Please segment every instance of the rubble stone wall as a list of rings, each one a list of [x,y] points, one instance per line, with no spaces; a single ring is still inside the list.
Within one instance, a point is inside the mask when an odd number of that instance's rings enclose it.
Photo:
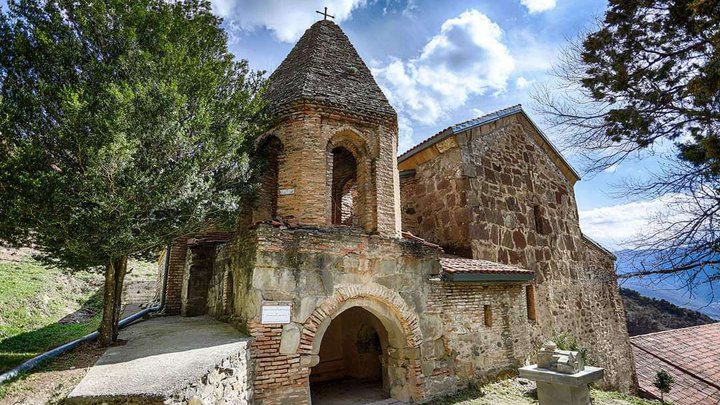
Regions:
[[[524,284],[500,284],[452,283],[435,281],[430,283],[431,287],[427,313],[441,317],[444,327],[441,346],[438,341],[435,346],[435,358],[441,358],[439,351],[444,349],[445,355],[453,359],[454,374],[460,387],[510,372],[523,365],[528,358],[532,348],[529,334],[532,322],[528,320]]]
[[[429,162],[417,170],[414,176],[404,176],[401,180],[402,216],[403,230],[442,246],[446,252],[465,257],[472,257],[469,233],[469,222],[471,218],[471,213],[466,201],[467,179],[464,175],[460,164],[461,158],[460,149],[456,147],[446,152],[444,159],[436,159]]]
[[[596,361],[596,365],[606,368],[605,386],[628,390],[633,386],[634,369],[624,315],[614,274],[614,258],[595,246],[588,246],[580,230],[572,181],[567,178],[549,155],[532,124],[519,113],[456,135],[457,147],[444,150],[440,155],[416,168],[416,178],[424,179],[428,170],[457,167],[467,180],[466,198],[471,217],[468,230],[473,258],[515,265],[535,271],[537,323],[531,328],[530,347],[537,350],[543,339],[564,335],[575,337]],[[444,193],[437,191],[416,201],[419,206],[422,201],[432,202],[445,197]],[[416,206],[415,212],[428,212],[434,210]],[[444,241],[428,237],[429,241],[439,243]],[[419,195],[418,182],[413,195]],[[402,192],[403,198],[410,193]],[[405,217],[411,224],[413,219]]]
[[[239,352],[225,359],[206,375],[197,381],[189,384],[178,392],[173,394],[164,403],[168,405],[179,405],[183,404],[194,405],[206,405],[225,404],[246,405],[252,403],[252,371],[249,347],[243,347]]]

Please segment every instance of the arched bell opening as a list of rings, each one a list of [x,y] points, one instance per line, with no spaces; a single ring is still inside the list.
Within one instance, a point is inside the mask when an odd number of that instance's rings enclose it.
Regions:
[[[388,332],[381,321],[371,312],[361,307],[353,307],[344,311],[332,320],[322,336],[319,353],[319,362],[311,368],[310,379],[311,396],[313,405],[345,403],[349,404],[371,402],[390,398],[390,383],[388,375]]]
[[[371,233],[375,228],[375,218],[373,198],[373,182],[371,164],[365,143],[359,135],[352,131],[341,131],[333,136],[328,142],[326,151],[327,155],[327,187],[326,224],[331,225],[343,225],[363,229]]]
[[[283,148],[282,143],[278,137],[271,135],[264,140],[258,149],[258,156],[260,160],[260,187],[258,191],[256,205],[256,220],[266,220],[276,218],[278,214],[279,177]]]
[[[353,199],[351,192],[354,186],[356,192],[358,165],[355,157],[346,147],[337,147],[332,150],[332,178],[331,183],[332,225],[344,225],[357,226],[358,223],[355,202],[357,198]]]

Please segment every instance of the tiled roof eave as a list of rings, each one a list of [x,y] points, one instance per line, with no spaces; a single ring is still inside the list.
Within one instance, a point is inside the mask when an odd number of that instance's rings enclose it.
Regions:
[[[440,258],[440,262],[443,272],[443,278],[448,281],[467,281],[490,282],[525,282],[534,279],[534,272],[530,270],[520,268],[504,264],[484,260],[464,258],[450,255],[445,255]]]

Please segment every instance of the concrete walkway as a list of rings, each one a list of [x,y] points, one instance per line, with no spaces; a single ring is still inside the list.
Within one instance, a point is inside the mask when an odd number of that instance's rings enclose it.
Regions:
[[[119,338],[127,342],[125,344],[112,347],[105,352],[80,383],[68,396],[69,401],[75,403],[94,403],[116,399],[119,397],[150,402],[160,400],[196,381],[209,372],[222,360],[242,350],[248,339],[230,325],[217,321],[205,316],[188,318],[174,316],[156,318],[130,326],[121,332]]]

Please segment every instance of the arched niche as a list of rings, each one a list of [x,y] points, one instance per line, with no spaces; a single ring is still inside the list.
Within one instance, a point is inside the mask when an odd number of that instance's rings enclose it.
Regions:
[[[368,152],[365,143],[361,137],[353,131],[347,130],[336,133],[328,142],[326,151],[327,157],[326,167],[327,177],[326,216],[328,225],[346,225],[372,231],[375,225],[371,191],[374,183],[371,174]]]
[[[257,194],[255,216],[255,220],[267,220],[275,218],[278,213],[279,174],[282,166],[283,145],[280,139],[274,135],[269,135],[261,140],[257,148],[257,155],[259,159],[260,169],[260,187]]]

